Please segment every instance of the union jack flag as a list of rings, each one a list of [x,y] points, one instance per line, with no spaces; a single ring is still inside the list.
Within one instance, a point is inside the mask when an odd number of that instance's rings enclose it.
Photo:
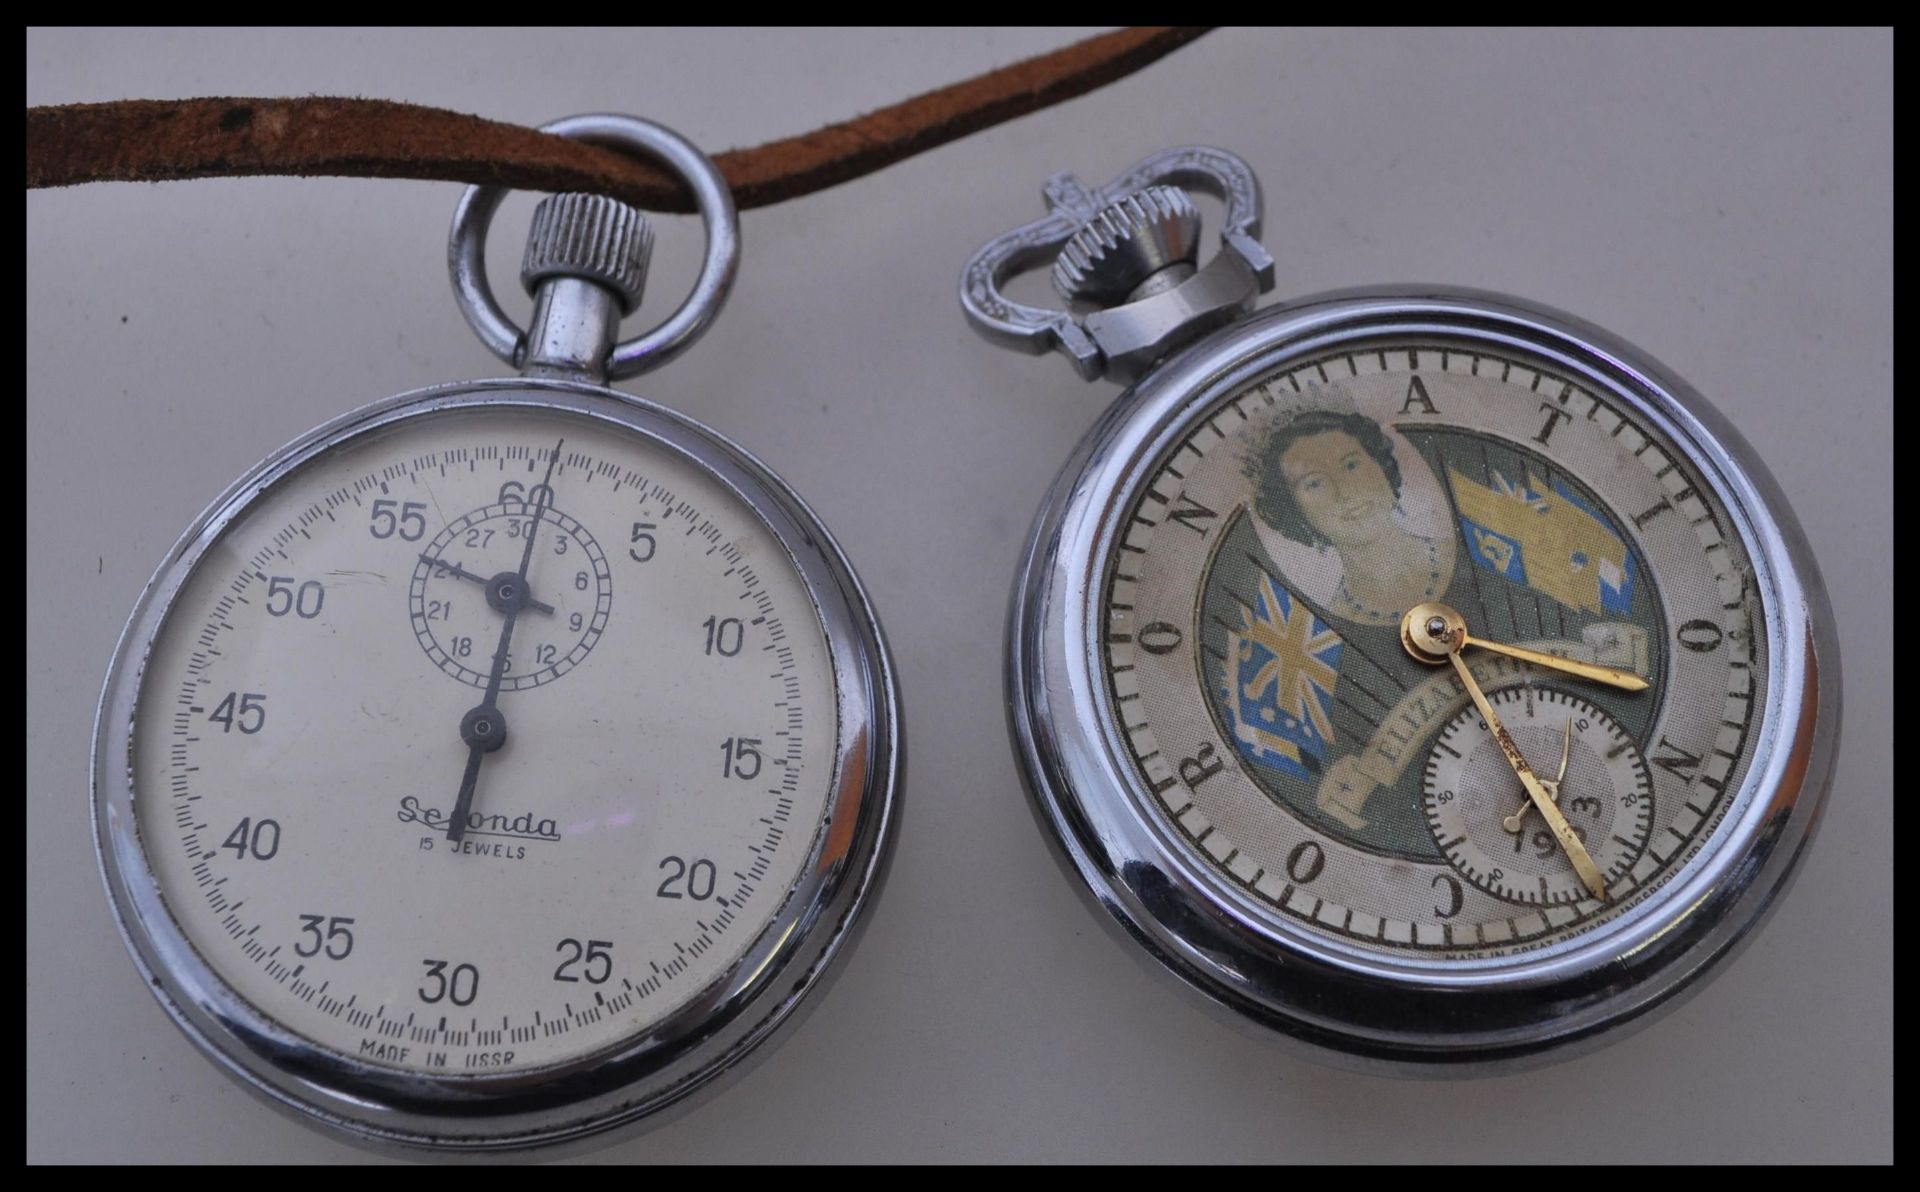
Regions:
[[[1262,574],[1253,607],[1241,606],[1241,629],[1229,633],[1222,692],[1238,749],[1250,760],[1300,778],[1314,777],[1335,733],[1329,716],[1344,640],[1283,587]]]

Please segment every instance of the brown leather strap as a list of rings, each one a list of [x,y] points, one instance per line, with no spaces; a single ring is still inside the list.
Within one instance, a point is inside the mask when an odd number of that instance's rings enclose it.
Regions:
[[[692,212],[692,197],[677,180],[652,166],[606,149],[464,114],[389,101],[318,97],[305,99],[211,98],[171,101],[139,100],[26,109],[26,156],[28,189],[102,181],[161,181],[206,177],[262,175],[393,177],[493,184],[538,191],[589,191],[613,195],[647,210]],[[1202,28],[1148,26],[1098,36],[810,133],[716,156],[741,208],[764,206],[830,187],[977,131],[1096,89],[1140,69],[1205,32]]]

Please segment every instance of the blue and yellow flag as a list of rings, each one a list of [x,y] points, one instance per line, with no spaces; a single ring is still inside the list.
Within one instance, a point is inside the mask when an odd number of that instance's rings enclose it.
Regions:
[[[1595,614],[1631,614],[1634,579],[1630,552],[1607,520],[1557,482],[1549,489],[1530,474],[1523,483],[1509,482],[1499,471],[1492,472],[1492,485],[1481,485],[1450,467],[1449,476],[1469,554],[1477,566],[1549,596],[1568,608]]]
[[[1237,747],[1249,759],[1301,778],[1313,777],[1334,733],[1329,715],[1344,640],[1290,593],[1263,574],[1253,608],[1241,606],[1242,629],[1229,633],[1222,691]]]

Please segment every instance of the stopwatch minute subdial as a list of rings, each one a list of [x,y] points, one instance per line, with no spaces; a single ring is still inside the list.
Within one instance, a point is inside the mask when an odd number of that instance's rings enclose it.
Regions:
[[[1589,893],[1568,865],[1540,817],[1522,812],[1514,832],[1512,777],[1498,744],[1477,709],[1469,706],[1456,715],[1437,736],[1426,766],[1423,799],[1429,827],[1451,866],[1481,889],[1506,901],[1536,905],[1580,903]],[[1625,730],[1608,713],[1582,698],[1551,688],[1523,684],[1488,692],[1488,698],[1520,750],[1561,773],[1558,780],[1545,780],[1559,809],[1583,843],[1611,890],[1629,876],[1647,846],[1652,822],[1652,782],[1644,757]]]
[[[485,589],[487,602],[498,611],[504,612],[507,606],[515,602],[549,616],[555,615],[555,610],[552,605],[531,598],[524,583],[513,573],[501,572],[490,579],[464,569],[458,562],[433,557],[423,551],[419,556],[422,562],[444,571],[456,578],[482,585]]]
[[[525,690],[549,683],[581,665],[604,632],[612,606],[611,570],[601,547],[584,525],[546,498],[529,502],[517,483],[503,487],[498,501],[455,518],[420,552],[411,585],[410,617],[416,639],[436,669],[482,691],[492,682],[494,658],[490,648],[508,611],[520,613],[500,684],[503,691]],[[519,572],[522,555],[528,555],[527,574]]]

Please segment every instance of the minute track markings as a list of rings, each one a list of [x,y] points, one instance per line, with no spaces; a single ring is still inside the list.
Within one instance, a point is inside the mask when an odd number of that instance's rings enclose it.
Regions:
[[[792,814],[792,800],[779,792],[793,787],[798,780],[797,768],[803,758],[802,735],[796,731],[801,716],[800,685],[794,674],[799,665],[789,645],[768,647],[776,653],[777,670],[770,675],[787,697],[777,701],[793,714],[789,725],[772,734],[787,738],[790,743],[783,756],[770,758],[768,763],[783,766],[782,786],[769,792],[772,822],[768,823],[755,853],[786,852],[807,842],[784,840],[792,831],[781,826]],[[271,981],[284,986],[315,975],[303,965],[303,973],[283,965],[283,945],[276,945],[272,926],[256,917],[264,905],[253,899],[233,900],[219,891],[231,878],[252,881],[244,872],[233,869],[231,863],[217,866],[204,892],[211,905],[222,906],[235,923],[234,936],[259,941],[258,952],[249,947],[244,956],[260,965]],[[756,864],[753,877],[741,876],[738,886],[715,895],[726,912],[709,914],[700,919],[697,933],[680,941],[691,954],[706,954],[716,947],[719,935],[740,920],[739,908],[756,897],[765,860]],[[306,542],[364,525],[352,517],[334,518],[323,508],[308,505],[293,516],[294,524],[275,533],[274,541],[299,545],[291,561],[297,567]],[[697,539],[714,545],[704,553],[713,555],[716,574],[720,558],[740,559],[740,542],[723,538],[729,530],[693,505],[676,497],[675,517],[687,519]],[[404,467],[392,466],[383,469],[384,487],[377,484],[371,491],[398,494],[407,492],[407,482],[437,474],[442,464],[430,456],[409,457]],[[297,995],[318,1013],[345,1022],[352,991],[343,989],[335,996],[318,992],[327,988],[316,979],[303,985],[309,993]],[[224,616],[212,616],[204,626],[211,648],[201,651],[195,665],[198,670],[223,659],[226,636],[247,624]],[[416,1032],[436,1044],[458,1044],[462,1032],[472,1031],[470,1023],[449,1021],[439,1024],[431,1019],[413,1022],[406,1030]],[[241,591],[249,582],[261,582],[283,569],[277,560],[288,559],[288,551],[261,550],[254,571],[242,574],[232,582]],[[742,598],[759,602],[762,607],[771,607],[771,598],[750,571],[735,567],[722,578],[744,586]],[[194,698],[211,680],[204,677],[182,683],[179,707],[201,711],[184,711],[181,716],[200,716],[209,705]],[[166,766],[174,785],[196,779],[200,768],[190,763],[201,755],[197,751]],[[181,849],[197,861],[204,850],[219,859],[219,850],[203,848],[206,840],[193,832],[183,837]],[[789,632],[776,617],[764,612],[753,621],[784,640]],[[366,508],[350,491],[351,485],[333,490],[339,504],[347,509]],[[603,1014],[594,1006],[576,1007],[572,1019],[597,1021]],[[174,799],[192,801],[202,797],[188,790],[175,789]],[[500,1020],[504,1031],[525,1011],[518,1011]],[[243,598],[224,604],[229,611],[238,612],[237,605],[256,604]],[[547,546],[546,524],[539,526],[538,546]],[[321,529],[317,535],[301,535],[299,530],[316,525]],[[683,965],[676,967],[676,976],[692,971]],[[737,517],[731,522],[735,534],[741,529]],[[551,1008],[543,1007],[549,1022],[554,1021]],[[187,740],[197,746],[201,738],[188,736]],[[575,483],[587,482],[576,473]],[[598,473],[604,480],[612,473]],[[272,563],[266,571],[257,568]],[[249,528],[249,536],[259,533]],[[562,473],[556,464],[555,475]]]

